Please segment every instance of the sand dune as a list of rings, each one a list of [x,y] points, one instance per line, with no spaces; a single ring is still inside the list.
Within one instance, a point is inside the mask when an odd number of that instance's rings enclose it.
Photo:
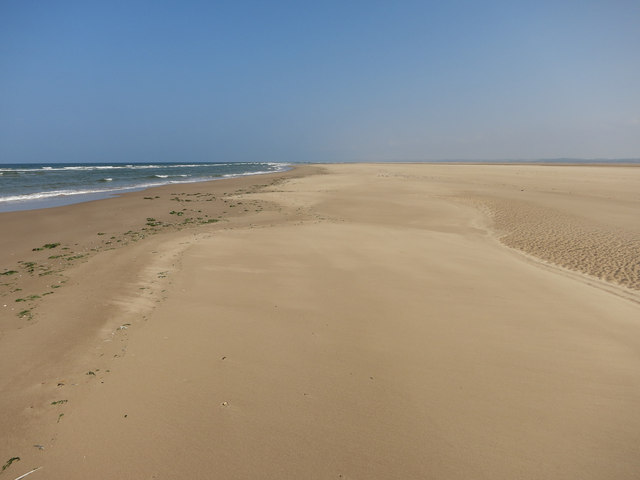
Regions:
[[[261,188],[216,182],[187,187],[203,195],[214,188],[231,203],[255,206],[242,214],[227,211],[220,222],[184,229],[170,227],[124,247],[94,252],[85,261],[60,271],[66,281],[54,294],[34,301],[32,326],[14,315],[0,338],[3,408],[0,461],[20,456],[2,475],[10,479],[41,465],[30,478],[488,478],[530,478],[633,479],[640,470],[640,357],[640,295],[638,291],[638,226],[640,169],[629,167],[464,166],[430,165],[330,165],[318,170],[301,170],[276,183],[253,179]],[[124,211],[143,211],[141,198],[133,196],[61,210],[61,218],[78,219],[82,209],[97,219],[120,201]],[[168,192],[159,190],[155,213],[143,216],[158,217],[171,205]],[[3,289],[4,304],[15,297],[14,286]],[[12,268],[17,258],[5,255],[2,266]],[[24,288],[32,277],[22,270]]]

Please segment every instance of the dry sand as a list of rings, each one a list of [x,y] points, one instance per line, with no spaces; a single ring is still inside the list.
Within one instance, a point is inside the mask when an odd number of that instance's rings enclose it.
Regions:
[[[640,471],[640,168],[579,166],[397,165],[306,166],[284,174],[148,190],[118,198],[41,211],[0,214],[0,272],[17,271],[0,277],[0,464],[19,456],[0,476],[11,479],[40,466],[28,479],[199,478],[244,479],[264,478],[633,479]],[[55,248],[31,249],[60,242]]]

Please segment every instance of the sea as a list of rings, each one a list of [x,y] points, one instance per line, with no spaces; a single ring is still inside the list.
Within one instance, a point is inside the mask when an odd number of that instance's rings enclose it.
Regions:
[[[290,168],[290,164],[274,162],[229,162],[225,163],[133,163],[126,164],[114,163],[95,164],[93,163],[43,164],[0,164],[0,212],[47,208],[106,198],[127,192],[143,190],[152,187],[165,185],[198,182],[249,175],[254,175],[284,171]]]

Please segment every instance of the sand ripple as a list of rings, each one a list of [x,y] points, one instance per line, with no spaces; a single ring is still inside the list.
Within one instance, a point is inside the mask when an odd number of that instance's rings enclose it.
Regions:
[[[488,208],[501,241],[508,246],[522,251],[554,264],[636,290],[640,290],[640,234],[620,228],[597,224],[580,217],[522,201],[484,198],[481,203]]]

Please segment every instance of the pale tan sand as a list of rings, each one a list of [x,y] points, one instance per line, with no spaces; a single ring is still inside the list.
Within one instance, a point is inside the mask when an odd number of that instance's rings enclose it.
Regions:
[[[461,166],[426,165],[330,165],[322,175],[303,175],[232,200],[257,207],[226,222],[155,235],[116,250],[102,251],[62,273],[69,281],[54,294],[34,301],[34,319],[4,330],[0,340],[3,415],[0,425],[0,462],[19,456],[2,476],[10,479],[41,465],[29,478],[506,478],[633,479],[640,470],[640,297],[637,291],[640,169],[629,167]],[[105,214],[121,201],[123,225],[131,210],[146,217],[140,198],[156,190],[141,195],[68,208],[60,217],[80,219],[80,210]],[[191,187],[202,193],[214,188],[212,183]],[[52,241],[43,233],[36,245]]]

